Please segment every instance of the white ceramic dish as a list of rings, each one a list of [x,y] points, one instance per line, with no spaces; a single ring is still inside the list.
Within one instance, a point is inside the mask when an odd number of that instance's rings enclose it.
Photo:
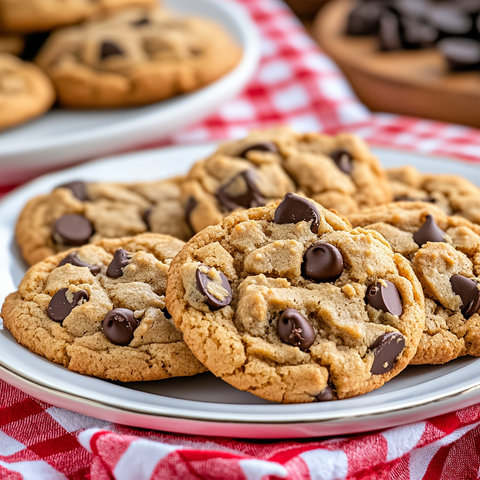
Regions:
[[[366,395],[342,401],[300,405],[284,405],[274,404],[237,390],[208,373],[193,377],[134,384],[120,384],[82,376],[49,362],[18,345],[8,331],[0,329],[0,378],[37,397],[54,405],[112,421],[140,427],[194,434],[262,438],[307,437],[345,434],[378,429],[410,422],[445,413],[480,401],[480,359],[462,358],[442,366],[424,366],[410,367],[383,387]],[[215,146],[206,145],[193,147],[178,147],[140,152],[91,163],[42,177],[8,195],[0,204],[0,302],[17,286],[26,268],[13,241],[14,224],[20,210],[28,199],[68,180],[81,179],[88,181],[112,180],[131,181],[165,177],[186,172],[191,162],[208,154]],[[386,167],[412,163],[425,172],[450,172],[463,175],[480,185],[480,169],[469,164],[390,150],[374,149]]]
[[[97,111],[81,111],[56,109],[29,123],[0,133],[0,184],[7,184],[34,177],[36,171],[43,172],[56,166],[126,150],[167,136],[173,132],[206,116],[217,109],[220,105],[240,92],[255,72],[261,50],[258,34],[255,26],[244,9],[235,2],[222,0],[163,0],[165,6],[182,14],[200,15],[217,21],[233,36],[242,48],[244,53],[241,61],[233,71],[212,84],[195,92],[170,99],[153,105],[137,108]]]

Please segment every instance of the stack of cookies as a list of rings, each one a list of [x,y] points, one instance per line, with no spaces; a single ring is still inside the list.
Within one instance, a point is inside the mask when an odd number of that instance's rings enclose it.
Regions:
[[[17,222],[16,237],[26,260],[32,265],[16,292],[6,298],[1,314],[6,328],[25,347],[76,372],[124,382],[192,375],[207,370],[241,390],[281,403],[319,402],[349,398],[380,387],[410,364],[441,364],[464,355],[480,356],[480,233],[480,189],[459,176],[421,174],[410,166],[385,171],[360,138],[350,135],[299,134],[285,128],[252,133],[244,139],[222,145],[210,157],[196,162],[186,176],[141,183],[87,183],[78,178],[28,202]]]
[[[40,115],[50,109],[55,101],[66,108],[114,108],[145,105],[200,88],[216,80],[234,68],[241,58],[241,51],[229,34],[214,22],[198,17],[179,17],[159,7],[157,0],[67,0],[3,0],[0,4],[0,107],[2,114],[0,129],[17,125]]]

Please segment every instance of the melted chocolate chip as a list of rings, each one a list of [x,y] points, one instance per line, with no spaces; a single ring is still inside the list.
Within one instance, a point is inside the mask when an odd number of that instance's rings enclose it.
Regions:
[[[277,322],[277,333],[282,342],[298,347],[305,352],[313,343],[315,339],[315,333],[309,322],[294,308],[288,308],[282,313]]]
[[[315,397],[317,402],[319,402],[330,401],[334,399],[334,395],[333,388],[329,385],[328,385]]]
[[[336,280],[342,273],[344,264],[341,252],[333,245],[326,243],[318,243],[308,248],[303,257],[302,272],[304,277],[317,282],[327,282]]]
[[[403,310],[401,298],[395,285],[391,282],[387,280],[386,282],[387,286],[383,286],[380,282],[371,285],[367,290],[367,296],[366,294],[367,301],[372,307],[394,315],[400,316]]]
[[[298,223],[302,221],[311,222],[311,230],[314,234],[318,232],[319,222],[320,216],[315,206],[307,200],[299,196],[292,193],[287,193],[276,209],[274,219],[275,224],[283,224]]]
[[[120,278],[123,274],[123,268],[128,265],[131,258],[131,254],[124,249],[120,248],[115,251],[114,256],[112,260],[107,269],[106,274],[108,277],[115,278]]]
[[[193,196],[189,197],[185,205],[185,219],[189,227],[193,232],[194,230],[191,221],[191,214],[198,204],[198,202]]]
[[[421,247],[428,242],[444,242],[444,238],[445,232],[438,227],[435,222],[434,217],[430,214],[428,214],[423,225],[413,236],[414,241]]]
[[[82,267],[87,267],[93,275],[95,275],[99,273],[101,269],[100,266],[87,264],[88,263],[84,262],[78,258],[78,256],[77,252],[73,252],[69,254],[58,264],[58,267],[68,264],[72,264],[73,266]]]
[[[115,308],[107,313],[102,323],[103,331],[109,341],[116,345],[125,346],[131,342],[133,338],[135,329],[138,327],[139,322],[135,319],[133,311],[125,308]]]
[[[71,312],[74,308],[85,301],[89,301],[89,295],[85,290],[81,290],[71,293],[73,297],[71,304],[68,300],[66,295],[69,288],[63,288],[56,292],[49,303],[48,310],[48,317],[57,322],[62,322]]]
[[[142,219],[146,225],[148,230],[151,230],[150,219],[153,208],[154,207],[149,207],[143,212]]]
[[[239,207],[242,207],[246,209],[265,205],[265,200],[255,184],[255,176],[254,169],[250,169],[240,173],[233,178],[225,185],[219,188],[216,195],[219,202],[227,211],[232,211]]]
[[[215,275],[210,276],[210,271],[213,269],[204,265],[200,265],[197,269],[196,274],[196,288],[205,298],[206,303],[213,311],[224,307],[230,304],[232,299],[232,291],[228,280],[224,274],[217,270],[218,279],[221,281],[221,285],[215,281]]]
[[[101,45],[100,50],[100,59],[103,60],[111,56],[122,56],[124,55],[124,51],[115,43],[107,41],[103,41]]]
[[[352,157],[350,153],[346,150],[343,149],[339,149],[331,152],[330,156],[334,161],[338,168],[345,174],[350,175],[353,167],[352,162]]]
[[[278,149],[275,143],[268,141],[264,141],[266,142],[261,142],[251,145],[248,146],[242,150],[237,154],[238,156],[243,158],[247,158],[247,156],[248,152],[253,151],[261,151],[265,152],[278,153]]]
[[[60,185],[56,188],[62,188],[69,189],[75,197],[79,200],[83,202],[88,201],[88,197],[86,187],[86,183],[82,181],[74,181]]]
[[[378,375],[385,374],[393,369],[396,359],[400,353],[405,349],[405,338],[401,333],[390,332],[382,335],[369,347],[373,350],[374,358],[371,370],[371,374]]]
[[[171,319],[172,317],[168,311],[166,307],[163,309],[161,309],[161,310],[163,314],[166,319]]]
[[[402,42],[399,16],[392,12],[393,11],[384,10],[380,18],[379,25],[378,37],[380,49],[383,51],[393,51],[402,49]]]
[[[68,245],[78,246],[83,245],[88,242],[93,233],[93,227],[89,220],[83,216],[78,214],[68,214],[59,218],[55,223],[53,231],[53,237],[56,242]]]
[[[475,281],[461,275],[453,275],[450,280],[454,293],[460,296],[462,301],[462,314],[467,318],[476,313],[480,306],[480,292]]]

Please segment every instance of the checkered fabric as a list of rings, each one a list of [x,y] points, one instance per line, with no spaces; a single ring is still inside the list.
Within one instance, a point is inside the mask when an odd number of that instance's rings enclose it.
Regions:
[[[186,480],[276,480],[379,479],[418,480],[422,479],[465,480],[480,478],[480,404],[426,421],[377,432],[327,440],[311,439],[300,441],[262,442],[180,435],[135,429],[74,413],[39,401],[0,381],[0,480],[58,480],[62,479],[121,480],[179,479]],[[287,123],[300,131],[312,130],[333,133],[345,130],[357,133],[374,144],[480,161],[480,131],[470,128],[385,114],[372,114],[358,101],[336,66],[321,52],[289,10],[278,0],[219,0],[240,2],[246,7],[257,24],[262,36],[262,59],[257,73],[243,93],[218,110],[216,114],[178,133],[170,139],[169,143],[195,143],[242,136],[250,129]]]

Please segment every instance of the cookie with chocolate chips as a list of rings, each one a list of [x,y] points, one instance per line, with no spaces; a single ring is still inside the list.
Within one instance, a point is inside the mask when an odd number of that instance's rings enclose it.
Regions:
[[[170,261],[185,243],[166,235],[144,234],[135,237],[105,240],[52,256],[32,267],[21,281],[17,292],[10,294],[5,301],[1,314],[4,325],[20,344],[54,362],[80,373],[110,380],[128,381],[142,381],[193,375],[205,370],[188,348],[165,307],[164,297]]]
[[[442,364],[464,355],[480,356],[480,315],[478,311],[480,306],[480,227],[459,216],[449,216],[431,203],[415,202],[397,202],[348,216],[352,226],[373,229],[383,235],[389,242],[394,251],[403,255],[410,261],[424,291],[426,312],[425,328],[416,354],[411,364]]]
[[[182,178],[178,177],[167,180],[127,184],[73,181],[60,185],[50,193],[36,197],[27,203],[20,215],[16,228],[16,238],[24,257],[30,265],[58,252],[106,238],[115,238],[149,232],[168,234],[187,241],[191,236],[191,231],[185,219],[184,208],[181,202],[180,185]]]
[[[288,192],[281,202],[233,213],[225,218],[221,224],[204,229],[188,242],[171,264],[166,296],[167,308],[184,335],[185,341],[200,361],[216,375],[236,387],[272,401],[287,403],[302,403],[342,399],[365,393],[381,386],[401,371],[413,358],[423,329],[424,303],[421,287],[408,261],[402,256],[394,253],[384,239],[375,232],[352,228],[338,216],[312,200]]]
[[[55,31],[48,39],[40,51],[35,61],[51,78],[57,90],[60,104],[74,108],[113,108],[144,105],[196,90],[215,81],[233,69],[241,59],[241,50],[232,37],[218,23],[199,17],[180,17],[161,9],[135,8],[103,16],[87,22]]]

